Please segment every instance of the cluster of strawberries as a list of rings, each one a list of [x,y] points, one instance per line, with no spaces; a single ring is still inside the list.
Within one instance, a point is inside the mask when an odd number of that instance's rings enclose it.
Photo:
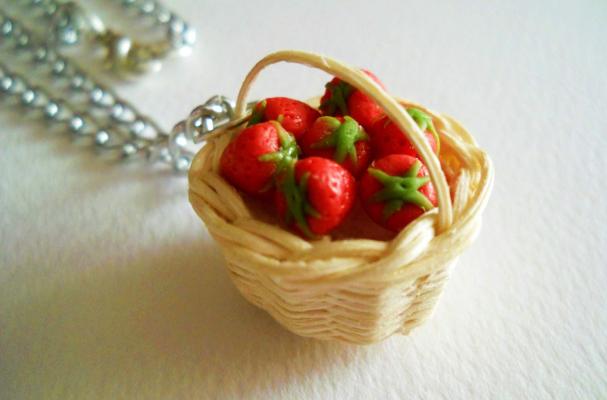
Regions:
[[[358,194],[363,208],[374,222],[397,233],[413,220],[437,204],[436,194],[425,167],[408,139],[375,102],[362,92],[336,77],[328,82],[318,110],[300,101],[282,97],[268,98],[256,104],[246,128],[241,131],[225,149],[220,162],[220,173],[233,185],[244,192],[256,196],[273,196],[276,209],[283,222],[309,237],[329,233],[344,221],[352,207]],[[433,150],[438,154],[439,140],[430,116],[419,109],[410,108],[406,110],[424,132]],[[379,81],[370,71],[363,71],[380,85]]]

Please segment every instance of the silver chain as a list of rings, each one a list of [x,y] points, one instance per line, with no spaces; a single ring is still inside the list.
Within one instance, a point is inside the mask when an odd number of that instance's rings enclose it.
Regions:
[[[30,69],[43,74],[64,96],[54,95],[47,89],[34,84],[23,75],[13,72],[4,62],[0,62],[0,96],[4,101],[23,108],[44,118],[50,123],[61,125],[74,135],[80,137],[89,137],[96,148],[111,151],[118,151],[125,159],[143,154],[149,161],[160,161],[171,165],[176,171],[187,171],[193,156],[193,144],[201,142],[205,135],[230,120],[234,105],[232,101],[222,96],[214,96],[202,105],[195,108],[187,119],[176,124],[170,132],[164,131],[150,118],[142,114],[132,105],[120,98],[109,88],[99,83],[73,61],[57,52],[53,44],[40,39],[18,21],[0,10],[0,48],[11,52],[17,58],[24,58]],[[56,3],[32,0],[35,5]],[[136,4],[135,0],[124,0],[123,3]]]
[[[30,12],[38,13],[40,17],[46,20],[50,40],[60,46],[80,44],[85,41],[94,45],[100,45],[104,48],[106,56],[106,63],[120,72],[145,72],[152,69],[157,69],[160,59],[164,58],[171,53],[183,53],[190,49],[196,39],[196,32],[184,20],[155,0],[110,0],[121,5],[126,13],[136,14],[141,20],[142,24],[148,22],[157,29],[165,29],[165,38],[154,42],[144,43],[138,42],[128,36],[106,27],[102,20],[75,2],[62,0],[18,0],[19,4]]]

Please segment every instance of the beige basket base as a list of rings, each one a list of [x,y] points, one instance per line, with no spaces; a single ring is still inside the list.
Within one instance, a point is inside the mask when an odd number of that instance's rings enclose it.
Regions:
[[[379,289],[359,284],[354,284],[326,291],[323,295],[315,296],[309,303],[298,303],[303,296],[295,292],[282,290],[280,286],[271,282],[258,281],[254,276],[247,275],[247,270],[229,262],[228,267],[231,278],[242,295],[252,304],[267,311],[276,321],[292,332],[304,337],[360,344],[371,344],[382,340],[395,333],[406,334],[430,317],[439,299],[452,267],[456,264],[456,259],[444,268],[416,279],[412,282],[408,281],[384,288],[381,296],[373,295]],[[289,303],[290,298],[295,304]]]

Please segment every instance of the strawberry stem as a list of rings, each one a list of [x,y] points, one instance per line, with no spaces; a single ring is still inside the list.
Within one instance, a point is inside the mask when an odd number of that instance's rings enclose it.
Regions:
[[[436,153],[438,154],[440,151],[440,139],[436,130],[433,123],[432,117],[423,111],[419,109],[415,108],[408,108],[407,112],[417,124],[422,131],[430,130],[434,137],[436,144]]]
[[[357,164],[357,153],[355,145],[358,141],[368,139],[367,135],[357,122],[347,115],[341,125],[335,117],[322,117],[331,128],[333,132],[321,141],[312,145],[312,148],[335,148],[333,159],[337,162],[342,163],[348,154],[355,167]]]
[[[310,173],[303,174],[298,184],[295,179],[294,162],[286,170],[282,180],[278,188],[283,194],[287,204],[285,220],[288,225],[294,221],[297,227],[308,237],[315,237],[309,227],[306,216],[310,216],[317,219],[320,215],[312,206],[308,201],[307,196],[307,186]]]
[[[401,176],[392,176],[381,170],[374,168],[369,168],[369,173],[382,184],[383,188],[372,196],[371,201],[376,202],[386,202],[383,211],[383,218],[386,220],[393,214],[399,210],[406,204],[413,204],[426,211],[430,210],[434,207],[428,198],[418,190],[430,181],[429,177],[417,177],[422,165],[420,161],[418,160]]]
[[[351,85],[343,81],[339,80],[336,82],[328,82],[325,86],[330,93],[331,94],[327,100],[323,102],[320,106],[321,111],[326,115],[335,115],[336,111],[339,111],[343,115],[349,114],[348,113],[347,101],[354,89]]]

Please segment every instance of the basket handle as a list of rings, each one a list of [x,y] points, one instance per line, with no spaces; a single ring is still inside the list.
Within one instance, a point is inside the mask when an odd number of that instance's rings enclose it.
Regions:
[[[383,108],[387,115],[407,136],[421,157],[428,169],[431,181],[436,189],[438,198],[438,222],[437,231],[442,232],[452,224],[453,214],[448,185],[437,156],[433,152],[422,131],[401,105],[397,101],[365,74],[358,70],[334,59],[310,52],[291,50],[285,50],[269,54],[259,61],[250,71],[243,82],[238,95],[235,110],[235,119],[245,117],[247,100],[251,86],[260,72],[267,66],[280,62],[298,63],[322,70],[337,77],[355,87],[370,97]]]

